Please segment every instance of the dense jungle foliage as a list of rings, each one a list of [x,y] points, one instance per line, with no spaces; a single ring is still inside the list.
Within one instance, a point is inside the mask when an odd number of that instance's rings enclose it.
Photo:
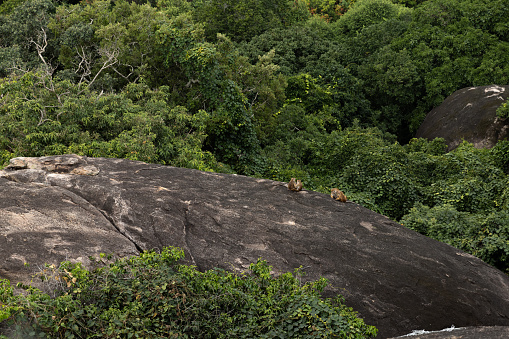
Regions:
[[[442,139],[430,141],[411,139],[427,113],[455,90],[470,86],[509,84],[509,1],[505,0],[163,0],[105,1],[4,0],[0,6],[0,165],[17,156],[37,156],[71,153],[95,157],[116,157],[212,171],[241,174],[283,181],[299,177],[307,189],[328,193],[331,187],[340,187],[350,199],[426,235],[460,248],[507,272],[509,268],[509,141],[501,141],[492,149],[476,149],[466,142],[449,154]],[[508,117],[507,102],[498,112],[500,117]]]

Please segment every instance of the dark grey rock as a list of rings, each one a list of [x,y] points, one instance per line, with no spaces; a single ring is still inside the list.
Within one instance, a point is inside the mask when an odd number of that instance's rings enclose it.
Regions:
[[[471,327],[450,329],[442,330],[442,331],[426,333],[401,336],[393,339],[505,339],[509,338],[509,327],[503,326],[494,326],[490,327]]]
[[[32,264],[53,263],[66,258],[80,260],[98,252],[128,255],[141,250],[177,246],[185,250],[187,262],[195,265],[201,270],[217,267],[241,271],[261,256],[274,267],[274,273],[290,271],[302,265],[307,279],[328,278],[332,286],[325,295],[330,296],[340,293],[345,296],[347,304],[357,310],[367,323],[379,327],[379,338],[406,334],[414,329],[437,330],[450,327],[509,325],[509,277],[474,257],[445,244],[430,239],[354,203],[341,203],[324,194],[309,191],[291,192],[283,183],[241,176],[218,174],[117,159],[89,158],[70,156],[35,158],[29,161],[45,163],[46,170],[15,165],[0,173],[0,278],[29,280],[29,274],[23,266],[24,261]],[[79,167],[96,169],[93,175],[80,175]],[[76,162],[75,158],[81,161],[70,170],[61,164]],[[53,161],[61,163],[56,174],[49,164]]]
[[[496,110],[509,96],[509,86],[504,86],[490,85],[492,86],[471,87],[458,90],[445,99],[441,105],[435,108],[428,114],[416,133],[416,138],[425,138],[429,140],[436,138],[444,138],[449,151],[454,149],[464,140],[470,142],[477,148],[491,148],[500,140],[508,139],[509,133],[509,118],[504,121],[497,118],[496,114]]]

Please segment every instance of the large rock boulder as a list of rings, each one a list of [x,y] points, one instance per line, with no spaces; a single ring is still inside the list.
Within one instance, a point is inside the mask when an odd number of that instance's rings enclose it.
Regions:
[[[490,148],[494,146],[498,140],[505,140],[509,135],[509,118],[504,121],[497,118],[496,114],[496,110],[509,96],[509,86],[504,86],[490,85],[492,86],[471,87],[458,90],[445,99],[441,105],[435,108],[428,114],[416,133],[416,138],[425,138],[431,140],[435,138],[444,138],[449,151],[456,148],[463,140],[470,142],[477,148]]]
[[[67,155],[39,158],[16,158],[0,175],[0,278],[29,281],[29,273],[23,264],[40,265],[45,262],[56,263],[62,260],[87,260],[87,256],[105,252],[122,256],[165,246],[178,246],[185,250],[187,261],[202,270],[218,267],[242,271],[261,256],[273,265],[275,274],[302,266],[307,279],[328,278],[331,284],[328,296],[339,293],[345,296],[347,304],[357,310],[367,323],[378,326],[380,339],[405,334],[415,329],[438,330],[452,326],[478,326],[509,325],[509,280],[507,276],[476,258],[447,245],[421,235],[354,203],[341,203],[324,194],[304,190],[299,192],[289,191],[284,183],[233,175],[218,174],[117,159],[91,158]]]

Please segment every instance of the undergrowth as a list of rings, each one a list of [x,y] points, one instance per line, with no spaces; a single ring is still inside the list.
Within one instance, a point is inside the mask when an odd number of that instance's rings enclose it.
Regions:
[[[377,329],[364,323],[351,308],[345,307],[340,296],[334,299],[321,299],[320,295],[328,282],[323,278],[311,283],[301,284],[298,269],[293,273],[285,273],[276,277],[271,275],[271,267],[263,259],[251,264],[248,272],[237,274],[220,269],[216,269],[200,272],[193,266],[182,265],[177,262],[184,256],[182,249],[167,247],[160,252],[146,251],[137,256],[119,259],[113,262],[103,255],[93,260],[94,266],[89,270],[78,263],[62,262],[58,267],[49,264],[36,276],[51,293],[46,293],[32,285],[17,284],[26,292],[17,294],[8,280],[0,280],[0,327],[4,329],[0,338],[239,338],[367,338],[376,336]]]

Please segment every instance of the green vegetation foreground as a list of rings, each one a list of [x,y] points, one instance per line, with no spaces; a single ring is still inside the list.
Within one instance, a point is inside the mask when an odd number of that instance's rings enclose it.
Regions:
[[[160,252],[143,252],[139,256],[120,259],[108,264],[107,258],[102,256],[95,261],[97,267],[90,271],[70,262],[64,262],[58,267],[48,266],[38,275],[50,294],[26,285],[27,295],[14,295],[8,281],[0,279],[0,321],[10,316],[12,337],[81,338],[296,338],[367,338],[376,336],[376,328],[367,325],[349,308],[344,305],[340,297],[333,300],[319,298],[327,283],[325,279],[301,285],[298,270],[294,274],[285,272],[277,277],[271,277],[271,267],[261,260],[249,266],[251,271],[236,275],[220,269],[200,272],[191,266],[181,265],[177,263],[184,255],[182,250],[175,248],[165,248]]]

